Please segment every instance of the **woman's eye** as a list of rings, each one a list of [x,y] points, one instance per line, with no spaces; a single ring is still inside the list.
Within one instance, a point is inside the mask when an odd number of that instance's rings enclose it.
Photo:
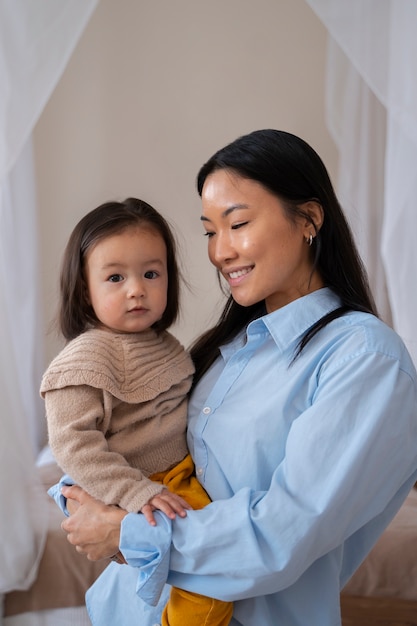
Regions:
[[[111,275],[108,279],[110,283],[111,282],[115,283],[119,282],[123,280],[123,277],[119,274],[113,274],[115,275]]]
[[[213,232],[207,231],[204,234],[205,237],[211,238],[214,234]]]
[[[246,222],[243,222],[232,225],[232,230],[235,230],[240,228],[248,224],[247,220]]]
[[[146,272],[145,271],[144,277],[147,279],[152,279],[157,278],[159,274],[156,271],[150,270]]]

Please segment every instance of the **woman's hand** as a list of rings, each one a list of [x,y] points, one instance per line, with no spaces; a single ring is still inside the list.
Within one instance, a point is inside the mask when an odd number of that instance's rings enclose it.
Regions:
[[[159,510],[166,514],[170,519],[174,519],[177,514],[181,517],[186,517],[186,510],[191,510],[192,508],[183,498],[171,492],[165,488],[162,492],[155,496],[146,504],[142,507],[141,512],[152,526],[156,526],[156,521],[153,514],[153,510]]]
[[[79,502],[71,498],[67,498],[66,508],[70,515],[73,515],[79,507],[80,506]]]
[[[126,511],[115,506],[108,506],[93,498],[78,486],[62,487],[62,493],[68,500],[67,508],[71,515],[62,522],[61,526],[68,534],[67,538],[70,543],[75,546],[78,552],[86,555],[88,559],[94,561],[106,558],[111,558],[119,552],[120,528],[122,519],[127,515]]]

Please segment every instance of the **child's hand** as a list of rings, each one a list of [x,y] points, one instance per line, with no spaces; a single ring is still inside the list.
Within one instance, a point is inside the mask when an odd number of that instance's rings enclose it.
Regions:
[[[174,519],[177,513],[181,517],[186,517],[186,510],[191,510],[192,508],[183,498],[165,489],[161,493],[155,496],[146,504],[142,507],[141,511],[147,520],[151,525],[155,526],[156,522],[153,513],[154,510],[159,510],[166,514],[170,519]]]

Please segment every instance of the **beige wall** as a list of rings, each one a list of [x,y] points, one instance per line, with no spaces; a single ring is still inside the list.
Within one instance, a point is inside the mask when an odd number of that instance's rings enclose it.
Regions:
[[[200,203],[195,188],[195,178],[198,168],[215,150],[242,134],[258,128],[275,127],[299,134],[320,153],[334,179],[337,154],[324,122],[324,81],[326,36],[324,28],[304,0],[119,0],[101,0],[35,130],[35,152],[40,220],[45,331],[55,310],[58,269],[62,252],[70,232],[81,216],[102,202],[134,195],[147,200],[163,213],[174,226],[179,238],[183,261],[192,292],[184,291],[183,318],[174,331],[186,345],[208,324],[219,296],[214,272],[206,258],[206,242],[199,219]],[[47,335],[46,358],[50,359],[60,345],[54,335]]]

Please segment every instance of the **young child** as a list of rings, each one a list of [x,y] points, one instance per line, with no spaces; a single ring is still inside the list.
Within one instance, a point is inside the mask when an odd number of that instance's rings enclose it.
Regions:
[[[179,309],[179,276],[174,238],[165,219],[145,201],[129,198],[122,202],[106,202],[83,217],[72,233],[65,251],[61,270],[59,326],[68,343],[47,369],[41,384],[41,394],[45,399],[49,443],[59,465],[71,478],[91,495],[105,503],[116,505],[130,512],[142,512],[150,523],[155,525],[153,510],[161,510],[172,519],[177,515],[185,517],[187,508],[201,508],[211,501],[193,474],[194,468],[186,443],[187,398],[194,369],[189,355],[167,330],[177,317]],[[174,589],[161,619],[164,626],[228,625],[232,615],[232,604]]]

